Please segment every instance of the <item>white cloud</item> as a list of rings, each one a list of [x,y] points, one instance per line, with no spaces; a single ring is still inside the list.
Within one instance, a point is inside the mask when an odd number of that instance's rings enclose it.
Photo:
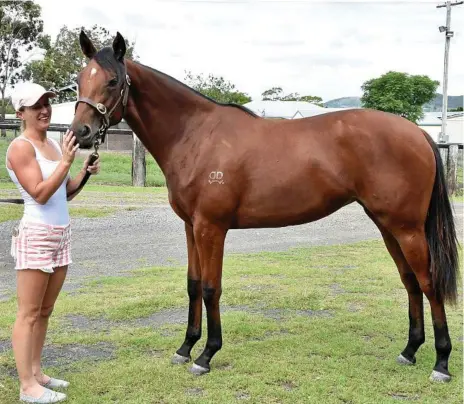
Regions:
[[[54,36],[62,25],[75,26],[102,25],[114,33],[119,30],[128,39],[136,41],[136,52],[143,63],[183,81],[185,69],[197,73],[221,75],[258,100],[262,91],[274,86],[282,86],[285,92],[296,92],[321,96],[325,100],[344,96],[361,95],[361,86],[364,81],[391,70],[398,70],[413,74],[425,74],[441,82],[443,77],[444,34],[438,32],[438,26],[445,23],[446,10],[435,8],[439,2],[392,2],[266,1],[181,1],[177,0],[144,2],[137,0],[124,2],[84,0],[66,3],[48,0],[39,1],[42,7],[45,31]],[[464,5],[453,7],[451,23],[455,34],[451,44],[449,80],[449,95],[464,94],[464,77],[462,73],[464,64]]]

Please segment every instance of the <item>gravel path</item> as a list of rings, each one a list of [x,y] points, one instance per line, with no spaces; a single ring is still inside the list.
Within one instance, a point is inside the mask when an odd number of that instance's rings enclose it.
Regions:
[[[136,211],[122,211],[110,216],[101,218],[78,218],[73,220],[73,262],[64,289],[69,290],[75,289],[84,276],[123,275],[132,269],[156,265],[185,265],[187,258],[183,223],[173,212],[169,206],[158,206]],[[309,224],[284,228],[264,229],[230,230],[226,240],[225,253],[241,253],[267,251],[283,251],[291,247],[338,244],[381,238],[379,231],[366,215],[359,205],[351,204],[328,217]],[[15,279],[13,271],[13,261],[9,254],[11,231],[17,221],[0,223],[0,300],[14,293]],[[463,232],[463,203],[455,205],[457,227],[461,240]]]

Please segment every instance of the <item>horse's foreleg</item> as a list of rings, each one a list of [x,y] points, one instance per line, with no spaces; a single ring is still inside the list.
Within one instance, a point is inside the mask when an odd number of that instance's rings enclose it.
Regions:
[[[199,259],[194,237],[192,225],[185,224],[185,229],[187,241],[188,261],[187,287],[189,299],[189,303],[188,324],[185,339],[181,347],[177,350],[172,359],[172,364],[182,364],[190,361],[191,357],[190,354],[191,350],[197,341],[201,338],[202,320],[202,298],[201,275]]]
[[[207,342],[203,352],[195,361],[191,369],[192,373],[199,375],[209,372],[210,368],[210,362],[213,357],[222,347],[222,336],[220,314],[219,302],[222,290],[221,285],[224,245],[227,230],[216,225],[203,220],[198,220],[194,226],[194,235],[199,257],[201,272],[201,282],[203,298],[207,313],[207,323],[208,333]]]

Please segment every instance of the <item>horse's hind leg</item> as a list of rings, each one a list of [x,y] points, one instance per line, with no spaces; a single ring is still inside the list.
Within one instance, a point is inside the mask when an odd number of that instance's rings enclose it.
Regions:
[[[451,377],[448,368],[448,362],[452,347],[447,325],[444,303],[441,299],[437,298],[437,294],[432,281],[432,277],[429,268],[429,249],[424,230],[423,228],[397,228],[394,234],[408,263],[413,270],[422,291],[428,299],[430,304],[432,316],[435,340],[436,356],[436,362],[431,376],[431,380],[436,381],[450,381]]]
[[[174,355],[172,359],[172,364],[181,364],[191,361],[190,352],[197,341],[201,338],[202,318],[202,297],[201,274],[198,252],[195,243],[193,231],[193,227],[185,223],[185,229],[187,241],[188,261],[187,287],[189,299],[189,303],[188,324],[184,342]]]
[[[412,365],[416,363],[415,354],[419,348],[425,341],[423,305],[423,295],[420,286],[414,273],[408,263],[397,241],[389,231],[377,221],[375,217],[370,212],[366,210],[367,215],[372,219],[379,229],[381,233],[386,246],[398,269],[402,281],[408,293],[409,305],[409,336],[407,344],[405,348],[398,357],[398,362],[407,365]]]

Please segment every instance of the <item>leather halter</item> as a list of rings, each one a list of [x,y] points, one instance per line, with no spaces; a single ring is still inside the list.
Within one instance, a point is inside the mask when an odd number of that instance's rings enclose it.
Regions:
[[[125,79],[118,99],[114,105],[109,111],[105,105],[101,103],[97,103],[90,99],[86,97],[79,97],[75,105],[75,110],[77,110],[78,103],[82,102],[87,104],[94,108],[101,116],[101,125],[97,133],[94,146],[97,151],[99,144],[104,143],[107,130],[109,128],[112,115],[120,103],[122,103],[122,115],[123,117],[127,103],[131,81],[125,69]]]

